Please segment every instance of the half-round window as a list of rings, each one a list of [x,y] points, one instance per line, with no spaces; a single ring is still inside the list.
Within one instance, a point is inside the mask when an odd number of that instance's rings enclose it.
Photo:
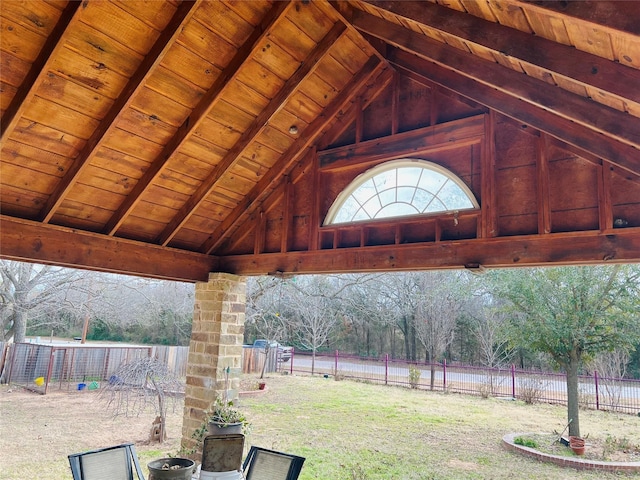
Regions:
[[[431,162],[420,160],[395,160],[375,167],[357,177],[337,198],[329,210],[324,225],[358,222],[376,219],[456,211],[480,208],[473,194],[463,181],[445,168]]]

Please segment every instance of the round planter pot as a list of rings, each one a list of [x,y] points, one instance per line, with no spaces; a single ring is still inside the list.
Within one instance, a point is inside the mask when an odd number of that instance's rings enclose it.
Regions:
[[[572,446],[571,448],[573,452],[577,455],[584,455],[585,451],[585,446],[577,447],[579,446]]]
[[[211,435],[221,435],[242,434],[242,424],[241,422],[229,424],[224,424],[216,422],[208,422],[208,433]]]
[[[148,464],[149,474],[149,480],[190,480],[195,470],[196,466],[195,461],[185,458],[164,458],[153,461]]]
[[[584,439],[580,437],[570,436],[569,439],[569,445],[570,447],[576,455],[583,455],[585,452],[585,441]]]

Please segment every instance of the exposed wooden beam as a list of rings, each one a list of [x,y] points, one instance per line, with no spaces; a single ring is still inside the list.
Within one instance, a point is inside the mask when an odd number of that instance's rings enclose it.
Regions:
[[[73,1],[68,3],[46,41],[19,88],[2,116],[0,123],[0,144],[9,137],[17,125],[24,111],[34,96],[37,90],[46,77],[49,71],[50,64],[56,53],[64,47],[65,39],[72,26],[79,22],[82,14],[81,6],[82,2]]]
[[[616,263],[640,263],[640,227],[610,231],[606,235],[598,232],[540,235],[437,242],[431,243],[395,245],[380,247],[360,247],[274,254],[230,256],[220,258],[220,271],[244,275],[263,275],[275,271],[293,274],[350,273],[359,272],[425,270],[430,269],[459,269],[480,265],[489,268],[525,267],[559,265],[580,265]]]
[[[640,151],[633,147],[589,130],[582,126],[539,107],[530,104],[441,66],[400,50],[395,50],[390,53],[389,60],[407,75],[419,82],[436,83],[497,111],[519,122],[525,123],[566,143],[573,145],[598,157],[607,159],[621,168],[637,174],[640,170]]]
[[[315,71],[320,61],[347,29],[343,23],[336,23],[332,29],[327,33],[292,76],[288,79],[280,90],[269,103],[265,109],[259,114],[248,129],[243,132],[238,140],[215,167],[209,176],[183,206],[159,236],[157,244],[167,245],[178,231],[186,222],[194,212],[206,199],[216,186],[224,173],[236,163],[244,151],[268,126],[268,122],[283,109],[287,101],[297,90],[302,82]]]
[[[398,134],[383,137],[359,143],[318,152],[319,166],[320,170],[338,170],[351,167],[356,163],[362,169],[364,164],[377,162],[384,160],[409,156],[418,152],[434,152],[474,144],[480,143],[485,133],[485,123],[484,114],[472,117],[449,122]]]
[[[349,106],[347,111],[340,117],[336,119],[335,123],[324,133],[317,146],[319,150],[322,150],[336,140],[355,120],[358,114],[358,108],[366,109],[393,81],[394,75],[394,70],[390,68],[382,70],[369,89],[361,95],[362,101],[358,102],[354,102]]]
[[[592,134],[601,134],[631,146],[640,154],[640,119],[564,90],[531,77],[428,38],[423,34],[414,32],[401,26],[357,10],[353,16],[353,22],[356,27],[367,33],[383,40],[389,44],[459,73],[484,85],[500,91],[516,99],[553,113],[558,116],[586,127]]]
[[[209,272],[218,271],[218,259],[213,256],[200,254],[92,233],[0,215],[0,258],[101,271],[183,282],[207,281]]]
[[[161,151],[105,226],[103,232],[113,236],[118,229],[140,201],[143,195],[153,183],[162,173],[167,164],[180,148],[198,128],[213,108],[218,104],[230,82],[238,76],[241,67],[257,48],[260,48],[261,41],[270,33],[273,26],[288,10],[291,6],[286,2],[277,2],[264,17],[260,25],[255,28],[250,36],[238,50],[234,56],[196,106]],[[160,241],[156,243],[168,243]]]
[[[266,196],[273,187],[298,159],[302,157],[317,138],[323,133],[325,128],[356,98],[359,92],[366,84],[380,66],[380,60],[376,57],[371,57],[359,72],[355,74],[342,90],[315,120],[307,127],[303,133],[289,148],[248,194],[243,198],[232,212],[200,247],[199,252],[210,253],[223,243],[229,234],[233,232],[240,220],[250,213],[255,206]]]
[[[520,31],[433,3],[421,1],[366,1],[376,7],[414,21],[443,33],[492,50],[495,55],[509,57],[544,69],[550,72],[581,83],[585,86],[597,88],[611,93],[621,98],[640,103],[640,71],[622,64],[578,50],[570,46],[557,43],[542,37]],[[592,2],[543,2],[558,4],[563,3],[562,9],[567,9],[566,3],[579,4]],[[527,8],[531,3],[520,3],[523,8]],[[611,2],[596,2],[602,4]]]
[[[160,35],[134,74],[129,80],[118,98],[113,104],[94,132],[88,140],[54,191],[41,211],[39,217],[43,223],[49,222],[82,173],[90,163],[96,151],[102,144],[121,113],[129,107],[135,96],[144,86],[146,80],[157,65],[161,62],[185,24],[190,19],[202,0],[184,2],[180,4],[166,28]]]

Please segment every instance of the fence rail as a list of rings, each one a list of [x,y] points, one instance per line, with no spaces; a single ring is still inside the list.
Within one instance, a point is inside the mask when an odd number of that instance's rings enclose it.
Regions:
[[[242,364],[244,373],[260,372],[266,360],[265,372],[284,371],[294,373],[331,376],[382,384],[495,397],[505,397],[539,402],[567,404],[566,379],[565,374],[519,370],[514,367],[502,369],[455,365],[444,363],[419,363],[393,359],[386,355],[381,358],[365,358],[340,353],[312,355],[295,351],[288,363],[281,361],[273,349],[267,357],[263,350],[244,346]],[[138,358],[155,357],[167,364],[172,371],[181,378],[185,378],[189,347],[163,346],[91,346],[21,343],[17,344],[0,344],[1,358],[5,358],[3,376],[6,381],[43,393],[52,388],[68,390],[78,388],[78,384],[108,381],[121,365]],[[595,371],[593,375],[579,377],[579,399],[582,407],[636,414],[640,414],[640,380],[601,377]]]
[[[4,343],[0,344],[0,370],[5,381],[44,394],[51,389],[69,390],[92,385],[99,387],[100,382],[106,382],[115,374],[120,366],[137,359],[153,357],[164,363],[180,378],[185,379],[188,359],[188,347],[170,346],[118,346],[64,345],[33,343]],[[264,372],[275,372],[280,362],[277,350],[272,348],[266,355],[263,349],[247,346],[243,347],[243,373],[249,373]]]
[[[368,382],[485,396],[512,398],[535,402],[562,404],[567,405],[566,374],[523,370],[513,367],[504,369],[431,363],[411,362],[392,359],[387,355],[380,358],[364,358],[337,352],[333,354],[317,354],[314,358],[310,353],[295,352],[288,365],[280,365],[280,369],[293,373],[331,376]],[[615,411],[623,413],[640,414],[640,380],[601,377],[595,372],[591,375],[579,375],[579,399],[581,407],[594,409]]]

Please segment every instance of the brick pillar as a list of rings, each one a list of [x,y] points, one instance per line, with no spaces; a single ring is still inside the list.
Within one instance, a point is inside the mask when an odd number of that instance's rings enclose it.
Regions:
[[[246,283],[245,278],[234,275],[221,273],[210,273],[208,283],[200,282],[196,284],[193,321],[187,366],[185,400],[183,417],[182,442],[182,450],[189,451],[198,445],[192,437],[193,432],[202,425],[204,414],[218,395],[224,395],[225,387],[225,373],[228,366],[230,371],[227,398],[231,400],[237,400],[242,369],[241,360],[245,317]],[[195,456],[199,461],[200,450]]]

